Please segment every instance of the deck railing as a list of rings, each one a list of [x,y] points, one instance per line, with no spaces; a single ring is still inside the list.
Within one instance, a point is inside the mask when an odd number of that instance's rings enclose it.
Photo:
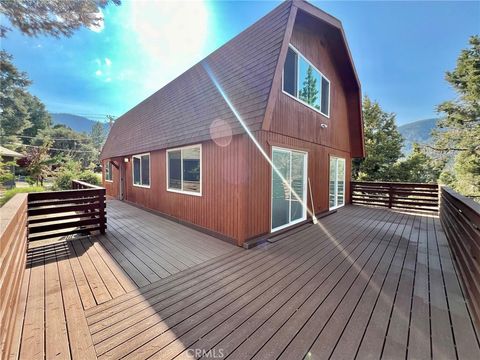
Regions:
[[[426,212],[438,212],[439,206],[438,184],[412,183],[382,182],[365,182],[351,181],[351,198],[353,204],[370,205],[406,210]]]
[[[0,272],[0,337],[0,359],[4,359],[8,358],[13,338],[19,294],[20,293],[23,276],[25,272],[27,243],[26,239],[27,223],[27,194],[17,194],[4,205],[0,210],[0,255],[1,259]]]
[[[105,194],[104,188],[79,181],[73,181],[72,186],[73,190],[32,193],[28,193],[28,240],[32,241],[76,234],[88,234],[94,231],[99,231],[104,234],[106,229]]]
[[[472,200],[461,195],[446,187],[441,187],[440,214],[440,218],[456,262],[457,268],[473,313],[478,325],[480,322],[480,205]]]

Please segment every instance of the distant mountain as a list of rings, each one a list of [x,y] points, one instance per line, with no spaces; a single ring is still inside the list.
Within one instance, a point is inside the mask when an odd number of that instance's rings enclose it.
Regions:
[[[434,118],[432,119],[428,119],[416,121],[399,126],[398,129],[404,139],[404,146],[402,151],[406,157],[411,151],[413,147],[413,143],[426,144],[430,144],[432,141],[431,132],[436,126],[438,119]]]
[[[88,119],[88,118],[72,114],[64,113],[51,113],[53,124],[60,124],[65,125],[69,127],[78,132],[90,133],[92,128],[95,123],[95,121]],[[105,128],[108,129],[108,124],[105,122]]]

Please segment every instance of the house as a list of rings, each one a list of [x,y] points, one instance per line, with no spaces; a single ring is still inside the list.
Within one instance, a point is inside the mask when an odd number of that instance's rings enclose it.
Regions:
[[[7,180],[0,184],[2,186],[7,188],[11,188],[15,186],[15,181],[14,177],[15,173],[15,165],[13,162],[17,159],[23,158],[24,155],[15,151],[9,149],[2,146],[0,146],[0,159],[3,164],[9,163],[6,170],[11,174],[12,178]]]
[[[101,155],[104,171],[103,182],[108,195],[154,211],[241,245],[248,240],[274,233],[308,221],[305,204],[317,214],[338,208],[349,202],[351,159],[364,156],[360,85],[340,21],[306,1],[285,1],[264,17],[122,116],[113,125]],[[283,178],[292,186],[285,185]]]

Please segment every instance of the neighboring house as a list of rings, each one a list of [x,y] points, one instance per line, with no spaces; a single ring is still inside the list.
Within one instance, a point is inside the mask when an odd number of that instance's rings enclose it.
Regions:
[[[20,153],[17,152],[9,149],[2,146],[0,146],[0,159],[2,163],[9,163],[13,162],[17,159],[25,157],[25,156]],[[11,180],[6,181],[1,184],[0,185],[5,187],[7,188],[11,188],[15,186],[15,178],[14,180],[15,170],[15,165],[8,165],[8,171],[14,176]]]
[[[122,116],[113,125],[101,155],[104,169],[104,184],[108,195],[140,205],[210,232],[241,245],[244,241],[284,229],[305,222],[308,216],[305,209],[258,149],[257,143],[302,200],[311,208],[308,178],[311,183],[315,214],[326,212],[349,202],[351,159],[364,156],[360,85],[340,21],[303,0],[283,3],[253,25]]]

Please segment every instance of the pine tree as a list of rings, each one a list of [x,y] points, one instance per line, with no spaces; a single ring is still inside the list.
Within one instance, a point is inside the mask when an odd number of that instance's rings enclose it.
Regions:
[[[395,181],[406,182],[429,183],[437,183],[441,170],[445,164],[442,161],[436,160],[427,155],[424,149],[421,148],[419,144],[415,143],[414,142],[412,151],[407,158],[396,163],[394,167],[395,171]]]
[[[23,34],[28,36],[49,35],[56,37],[65,36],[71,36],[73,32],[83,26],[85,27],[94,28],[101,26],[103,22],[103,17],[98,7],[105,8],[110,2],[120,6],[121,0],[54,0],[41,0],[37,1],[27,0],[0,0],[0,12],[9,20],[10,24],[19,29]],[[7,32],[11,30],[8,26],[0,23],[0,37],[5,37]]]
[[[403,138],[399,132],[395,122],[395,114],[384,112],[381,108],[378,102],[372,102],[366,95],[363,100],[363,109],[364,131],[366,158],[361,160],[354,160],[353,165],[352,174],[355,179],[369,181],[392,181],[396,180],[397,176],[394,165],[402,156],[401,150],[403,142]]]
[[[99,151],[101,151],[104,143],[106,139],[106,133],[105,124],[101,123],[102,122],[96,121],[92,127],[91,134],[90,134],[94,147]]]
[[[461,51],[454,70],[446,73],[446,79],[457,93],[456,99],[444,102],[437,107],[438,111],[443,114],[442,120],[438,122],[436,131],[434,133],[435,143],[433,149],[449,159],[454,158],[452,166],[446,168],[441,175],[441,180],[466,196],[480,196],[480,36],[471,36],[470,41],[470,47]]]
[[[300,99],[304,101],[308,104],[315,107],[315,108],[319,109],[320,107],[317,103],[318,95],[319,91],[317,87],[317,79],[313,75],[313,68],[309,64],[306,76],[303,82],[303,88],[300,90],[299,95]]]

